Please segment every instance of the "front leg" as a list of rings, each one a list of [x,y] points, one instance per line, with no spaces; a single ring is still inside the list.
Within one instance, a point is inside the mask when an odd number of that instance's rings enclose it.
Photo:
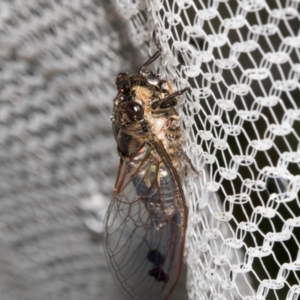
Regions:
[[[185,92],[191,88],[188,87],[173,93],[162,99],[160,99],[152,103],[151,106],[152,109],[156,109],[157,107],[162,108],[164,108],[173,107],[177,105],[177,101],[176,97],[180,96],[181,95]]]

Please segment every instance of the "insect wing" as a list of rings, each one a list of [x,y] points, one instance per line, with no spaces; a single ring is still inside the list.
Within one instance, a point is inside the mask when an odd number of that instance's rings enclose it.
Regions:
[[[105,241],[105,247],[108,260],[121,287],[134,299],[166,299],[174,288],[181,271],[183,254],[186,223],[186,210],[181,186],[176,172],[164,150],[160,153],[153,148],[149,149],[147,144],[143,149],[128,162],[121,160],[113,198],[106,216]]]

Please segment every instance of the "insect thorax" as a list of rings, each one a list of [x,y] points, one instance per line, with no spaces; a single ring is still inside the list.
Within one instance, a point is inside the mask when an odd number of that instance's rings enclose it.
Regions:
[[[120,155],[128,157],[138,152],[145,144],[151,142],[155,136],[161,141],[171,160],[178,174],[180,170],[179,161],[179,155],[177,148],[181,146],[181,133],[179,116],[173,105],[168,107],[159,107],[153,108],[152,104],[170,95],[173,91],[170,83],[163,80],[157,80],[156,84],[149,82],[142,74],[135,74],[133,75],[123,75],[122,87],[125,86],[126,94],[123,90],[118,93],[114,101],[113,124],[114,135],[117,142]],[[172,100],[177,104],[177,99]]]

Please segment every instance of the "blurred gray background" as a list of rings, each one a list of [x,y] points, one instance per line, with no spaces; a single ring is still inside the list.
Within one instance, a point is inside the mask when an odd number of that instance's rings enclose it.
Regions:
[[[140,43],[144,47],[134,48],[127,24],[123,19],[122,10],[117,9],[113,1],[98,0],[56,1],[45,0],[9,1],[1,0],[0,5],[0,149],[0,300],[54,300],[127,299],[117,288],[104,258],[102,242],[102,222],[105,211],[110,200],[117,169],[118,159],[115,142],[112,136],[110,118],[115,91],[114,82],[116,74],[125,69],[133,73],[146,57],[146,43]],[[186,299],[184,278],[171,299]]]

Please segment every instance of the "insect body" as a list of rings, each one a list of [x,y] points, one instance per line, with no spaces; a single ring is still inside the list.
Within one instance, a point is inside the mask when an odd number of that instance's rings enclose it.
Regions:
[[[107,213],[105,223],[105,247],[108,261],[118,282],[124,291],[133,299],[166,299],[172,292],[178,280],[182,266],[185,235],[187,223],[187,210],[180,180],[181,164],[182,158],[186,161],[190,162],[181,149],[180,120],[175,108],[177,101],[176,97],[182,94],[185,89],[174,93],[170,83],[162,79],[158,76],[145,68],[160,56],[159,50],[142,66],[137,74],[120,73],[115,80],[118,91],[114,104],[112,119],[114,136],[117,142],[120,159],[120,163],[112,200]]]

